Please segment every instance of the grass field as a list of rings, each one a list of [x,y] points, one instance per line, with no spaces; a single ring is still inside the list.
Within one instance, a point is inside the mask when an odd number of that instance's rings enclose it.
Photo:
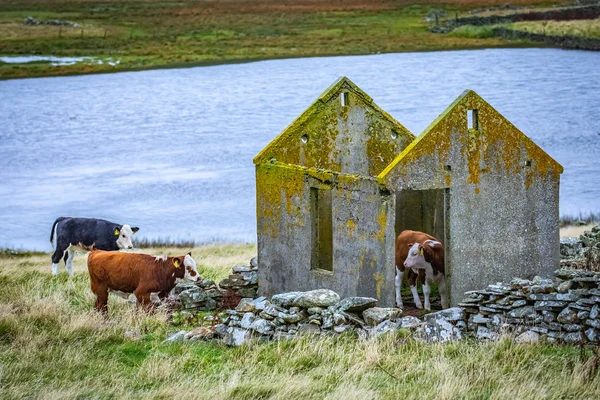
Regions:
[[[110,315],[106,320],[92,310],[93,298],[90,291],[84,255],[77,256],[74,263],[75,278],[70,280],[62,268],[58,277],[51,277],[48,254],[30,254],[25,256],[0,256],[0,393],[2,398],[83,398],[90,399],[123,398],[266,399],[396,399],[400,398],[481,399],[598,398],[600,394],[598,362],[590,350],[552,345],[516,345],[508,338],[499,342],[478,344],[472,341],[442,345],[426,345],[415,342],[401,333],[376,340],[361,341],[351,335],[316,338],[304,337],[294,341],[245,345],[239,348],[229,348],[217,343],[162,343],[167,336],[181,328],[169,325],[165,309],[146,314],[118,297],[110,297]],[[219,279],[227,275],[231,266],[246,261],[257,252],[253,245],[211,245],[192,249],[203,276]],[[190,249],[146,249],[151,254],[181,254]]]
[[[535,33],[550,35],[561,36],[565,35],[578,36],[594,38],[600,38],[600,18],[589,20],[565,21],[548,21],[522,22],[511,24],[510,28],[517,30],[524,30]]]
[[[94,61],[67,66],[53,66],[47,62],[23,64],[0,63],[0,78],[25,77],[186,66],[276,58],[414,51],[444,50],[528,45],[522,42],[508,42],[492,37],[431,34],[422,18],[432,9],[445,9],[449,15],[462,14],[471,8],[504,4],[505,0],[385,0],[378,2],[363,0],[340,0],[329,2],[314,0],[244,0],[160,1],[156,0],[106,1],[5,0],[0,2],[0,55],[95,56]],[[29,16],[42,21],[58,19],[76,22],[80,27],[25,26],[22,21]],[[548,4],[562,2],[558,0],[516,0],[510,4]]]

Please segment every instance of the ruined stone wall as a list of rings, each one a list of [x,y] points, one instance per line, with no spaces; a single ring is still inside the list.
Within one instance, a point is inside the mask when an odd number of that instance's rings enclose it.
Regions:
[[[395,201],[394,196],[380,193],[376,180],[350,175],[342,175],[326,171],[279,165],[257,165],[257,190],[259,294],[265,296],[288,291],[305,291],[323,288],[334,290],[342,296],[367,296],[377,298],[382,305],[391,306],[395,304],[394,277],[394,209]],[[311,210],[311,188],[327,188],[331,189],[333,267],[331,271],[315,268],[313,254]]]
[[[481,339],[493,339],[502,334],[523,334],[527,341],[543,339],[553,342],[569,343],[573,344],[598,343],[600,330],[600,273],[588,271],[562,269],[555,272],[557,280],[543,279],[537,276],[532,280],[514,279],[508,284],[501,283],[490,285],[485,290],[476,290],[465,293],[466,297],[458,304],[467,312],[467,329]]]

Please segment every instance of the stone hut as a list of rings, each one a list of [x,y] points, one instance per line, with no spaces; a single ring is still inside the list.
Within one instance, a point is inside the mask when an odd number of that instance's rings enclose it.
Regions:
[[[446,250],[446,267],[451,303],[456,305],[466,290],[475,289],[495,280],[506,281],[515,276],[550,275],[559,263],[558,190],[562,167],[474,92],[465,91],[417,138],[374,103],[372,99],[344,76],[326,90],[307,110],[256,156],[259,293],[263,295],[320,288],[330,288],[343,296],[370,296],[380,300],[379,305],[391,306],[395,304],[394,277],[395,237],[404,229],[420,230],[434,235],[442,241]]]

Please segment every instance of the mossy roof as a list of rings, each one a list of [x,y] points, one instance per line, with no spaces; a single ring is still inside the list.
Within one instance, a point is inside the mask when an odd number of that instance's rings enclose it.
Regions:
[[[392,191],[393,177],[399,170],[424,156],[431,155],[435,152],[439,153],[447,152],[450,145],[450,134],[453,128],[460,124],[466,124],[467,119],[464,110],[479,109],[485,110],[485,119],[493,121],[484,132],[485,138],[488,142],[501,139],[506,145],[515,149],[522,145],[526,150],[529,156],[543,172],[549,170],[558,175],[564,171],[562,166],[496,110],[473,90],[465,90],[411,143],[377,176],[378,182]],[[469,135],[469,129],[458,129],[465,136]],[[503,127],[497,130],[496,127]]]
[[[324,110],[325,105],[329,102],[332,97],[336,96],[341,92],[346,92],[350,91],[361,98],[362,101],[366,104],[381,118],[390,122],[394,129],[400,135],[407,137],[407,143],[412,141],[415,137],[410,131],[397,121],[389,114],[374,103],[373,99],[348,78],[344,76],[339,78],[331,85],[298,117],[289,125],[258,154],[253,160],[254,164],[260,164],[278,162],[278,160],[273,160],[274,155],[277,155],[286,144],[293,140],[298,140],[303,133],[303,127],[306,126]]]

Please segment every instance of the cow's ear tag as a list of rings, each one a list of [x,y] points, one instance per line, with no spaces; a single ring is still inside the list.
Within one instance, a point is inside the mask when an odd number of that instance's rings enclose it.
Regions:
[[[114,234],[115,236],[119,236],[120,234],[120,233],[119,229],[115,229]]]
[[[178,259],[174,259],[173,263],[176,268],[178,268],[180,265],[180,261]]]
[[[420,250],[420,255],[423,256],[424,254],[424,250],[422,247]]]

